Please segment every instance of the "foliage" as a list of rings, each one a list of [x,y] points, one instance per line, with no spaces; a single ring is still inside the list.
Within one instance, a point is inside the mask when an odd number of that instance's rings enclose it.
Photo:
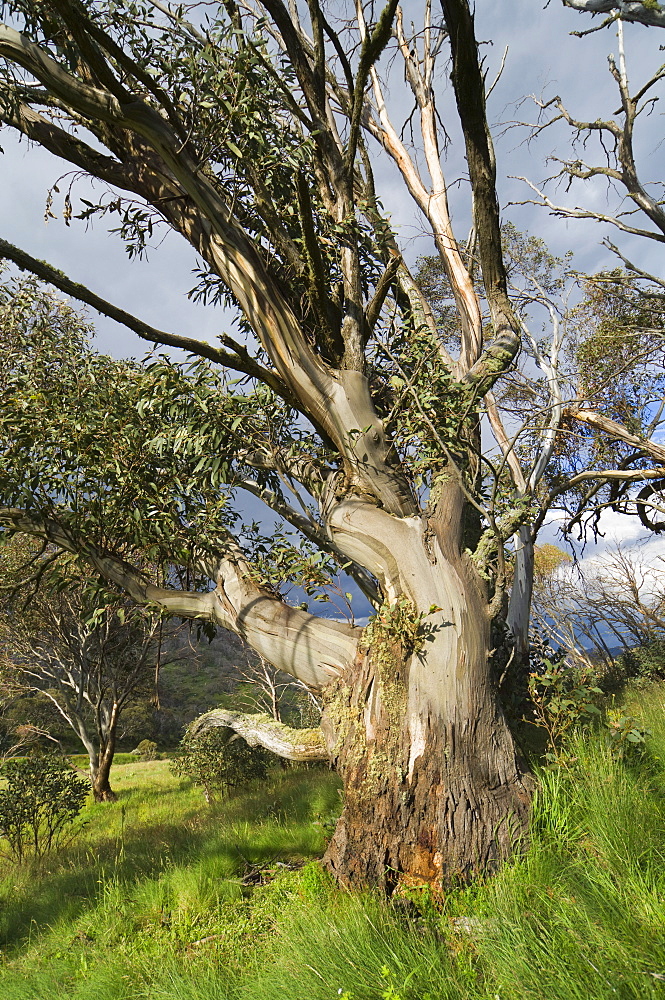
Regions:
[[[585,296],[577,311],[578,323],[577,335],[571,342],[570,349],[573,354],[573,362],[579,371],[581,392],[585,398],[596,399],[601,397],[608,417],[624,422],[633,433],[649,435],[649,423],[652,418],[650,402],[661,394],[665,385],[665,376],[662,363],[662,340],[665,327],[665,311],[661,296],[645,294],[645,290],[630,273],[621,268],[581,278]]]
[[[566,552],[551,543],[545,543],[534,546],[534,575],[537,587],[539,581],[553,576],[560,567],[572,561],[572,557]]]
[[[591,669],[585,666],[571,665],[564,660],[557,663],[544,659],[540,670],[529,675],[528,689],[532,704],[532,717],[528,721],[544,730],[548,739],[548,750],[545,756],[550,761],[560,761],[563,750],[564,739],[578,726],[600,716],[598,701],[603,692],[597,685],[597,678]]]
[[[610,747],[614,755],[623,760],[635,758],[645,752],[648,738],[653,735],[650,729],[641,725],[638,720],[620,708],[613,707],[606,710],[604,721],[607,730]]]
[[[634,646],[626,650],[618,657],[616,665],[618,675],[624,679],[634,678],[647,682],[665,678],[665,640],[658,639],[640,646]]]
[[[418,652],[423,646],[425,640],[421,633],[424,613],[418,614],[412,602],[405,596],[400,596],[393,602],[385,602],[369,620],[364,636],[367,645],[376,648],[378,658],[383,661],[388,660],[392,648],[396,643],[400,643],[407,655]],[[432,607],[429,614],[438,609]]]
[[[188,778],[204,789],[206,801],[210,802],[219,796],[227,796],[234,790],[243,786],[256,779],[265,779],[269,760],[271,755],[261,747],[251,747],[241,738],[219,728],[215,728],[196,736],[187,733],[180,744],[181,754],[173,759],[171,766],[174,774]]]
[[[20,862],[31,856],[38,859],[67,842],[73,835],[71,825],[83,808],[89,789],[88,782],[75,773],[65,760],[55,754],[45,755],[32,755],[5,763],[2,773],[7,785],[0,790],[0,832],[7,854],[15,861]]]

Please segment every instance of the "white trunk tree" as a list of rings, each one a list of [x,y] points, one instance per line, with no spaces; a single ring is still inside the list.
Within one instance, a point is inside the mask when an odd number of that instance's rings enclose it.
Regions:
[[[3,439],[10,464],[1,519],[7,530],[30,532],[77,556],[136,601],[236,632],[262,657],[322,695],[325,750],[345,781],[345,808],[325,858],[339,879],[349,885],[433,884],[490,869],[525,842],[531,789],[499,704],[490,655],[492,620],[506,615],[504,545],[532,516],[522,496],[499,477],[489,488],[480,432],[482,401],[517,360],[523,329],[510,301],[501,246],[495,160],[485,112],[485,88],[468,0],[442,0],[442,19],[426,2],[419,40],[407,37],[397,0],[378,12],[357,4],[342,23],[315,0],[304,11],[281,0],[211,5],[208,22],[197,21],[198,5],[84,3],[53,0],[48,6],[19,0],[8,4],[20,26],[0,26],[0,53],[6,61],[0,111],[3,122],[113,190],[112,200],[85,207],[86,218],[115,210],[131,248],[140,250],[154,222],[163,222],[187,239],[204,263],[199,294],[237,306],[245,340],[223,336],[219,347],[155,329],[17,248],[2,244],[2,255],[158,344],[181,347],[206,361],[186,370],[164,361],[147,368],[92,357],[78,341],[58,370],[58,346],[40,326],[25,331],[6,348]],[[287,604],[277,586],[285,552],[237,525],[228,503],[244,490],[259,496],[310,548],[351,575],[377,611],[362,629]],[[375,190],[371,158],[382,150],[393,159],[430,228],[451,286],[461,333],[459,357],[452,358],[436,329],[429,305],[409,272]],[[434,94],[435,61],[447,51],[469,171],[475,246],[489,318],[484,324],[469,268],[453,231]],[[389,117],[381,81],[382,55],[393,44],[399,53],[415,103],[428,179],[422,177]],[[142,547],[167,568],[162,587],[148,581],[132,557]],[[291,553],[291,577],[310,578],[316,559]],[[213,582],[207,591],[186,586],[190,571],[202,572]],[[244,380],[235,389],[220,368]]]

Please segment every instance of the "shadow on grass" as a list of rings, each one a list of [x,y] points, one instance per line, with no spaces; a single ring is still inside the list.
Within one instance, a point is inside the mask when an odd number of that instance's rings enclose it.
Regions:
[[[129,900],[140,883],[158,879],[175,868],[191,868],[218,858],[218,879],[243,876],[248,863],[256,867],[277,860],[291,861],[319,856],[323,845],[320,829],[312,825],[318,814],[340,801],[331,776],[296,772],[279,777],[266,789],[252,789],[207,807],[202,800],[200,810],[190,807],[181,811],[177,819],[132,827],[130,809],[124,835],[95,839],[94,849],[75,844],[14,878],[10,869],[0,884],[0,945],[14,953],[34,932],[59,923],[72,922],[101,902],[108,884],[120,886]],[[100,808],[117,811],[127,805],[147,813],[164,811],[165,790],[140,789],[123,795],[117,803]]]

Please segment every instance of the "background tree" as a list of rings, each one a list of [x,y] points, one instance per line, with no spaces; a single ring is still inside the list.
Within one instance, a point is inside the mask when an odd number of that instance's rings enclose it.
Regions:
[[[571,270],[571,260],[555,258],[541,239],[523,234],[507,223],[502,229],[509,288],[523,334],[523,364],[509,372],[485,399],[485,414],[500,451],[495,461],[504,479],[508,478],[528,513],[512,539],[513,563],[507,622],[514,643],[513,664],[529,666],[530,607],[537,566],[537,535],[548,517],[564,513],[566,529],[596,527],[604,509],[640,517],[646,528],[658,530],[662,464],[665,452],[656,440],[662,425],[665,384],[662,298],[646,295],[634,276],[622,269],[585,276]],[[417,281],[428,296],[440,334],[449,345],[459,342],[459,329],[446,274],[438,257],[420,258]],[[610,428],[609,434],[576,418],[581,406],[594,410]]]
[[[398,3],[336,14],[313,0],[306,13],[270,0],[254,8],[233,4],[171,8],[168,4],[14,0],[5,5],[20,28],[0,27],[0,53],[5,59],[1,116],[6,124],[112,189],[80,212],[88,220],[115,213],[131,252],[141,252],[153,227],[162,221],[188,240],[202,261],[196,296],[237,306],[242,341],[223,334],[220,347],[156,330],[18,249],[2,243],[2,255],[158,344],[184,348],[195,356],[186,367],[160,357],[146,366],[94,356],[80,336],[63,352],[58,333],[18,324],[9,310],[0,429],[6,461],[2,522],[8,531],[26,531],[78,556],[133,599],[235,631],[270,662],[323,694],[326,752],[344,778],[346,804],[326,856],[329,867],[347,884],[435,883],[489,868],[510,854],[528,828],[530,787],[501,710],[492,673],[490,624],[505,617],[505,543],[530,516],[527,501],[481,452],[482,401],[518,357],[522,327],[509,298],[495,186],[496,165],[486,117],[485,84],[467,0],[443,0],[441,21],[426,1],[420,28],[409,38]],[[430,226],[448,278],[459,322],[459,355],[452,357],[404,260],[376,193],[370,142],[396,162],[407,189]],[[253,493],[298,534],[288,576],[345,570],[377,609],[366,629],[289,606],[270,571],[272,552],[264,533],[243,523],[231,501]],[[466,264],[454,234],[441,162],[434,68],[444,46],[450,56],[454,99],[463,135],[472,195],[474,262]],[[424,178],[388,116],[380,63],[392,44],[404,65],[429,178]],[[172,568],[167,584],[156,587],[140,568],[141,555]],[[477,259],[489,317],[484,323],[471,272]],[[211,589],[187,585],[202,574]],[[64,214],[75,212],[68,190]]]
[[[551,645],[562,649],[575,661],[592,667],[605,676],[608,684],[620,682],[631,676],[657,677],[663,673],[665,642],[665,594],[662,581],[661,560],[649,566],[639,554],[616,547],[597,560],[590,560],[588,566],[578,568],[561,564],[539,575],[533,608],[535,625],[541,635],[547,637]]]
[[[71,574],[53,580],[34,546],[31,557],[19,570],[31,569],[40,586],[26,600],[24,579],[21,593],[6,601],[0,616],[0,653],[3,674],[16,692],[30,692],[49,702],[83,745],[88,756],[92,790],[96,801],[113,801],[116,797],[109,782],[123,710],[141,691],[144,695],[154,687],[155,662],[160,634],[161,618],[129,604],[124,600],[90,585],[84,586]],[[2,561],[7,567],[7,549],[20,546],[26,555],[30,552],[20,535],[3,546]]]

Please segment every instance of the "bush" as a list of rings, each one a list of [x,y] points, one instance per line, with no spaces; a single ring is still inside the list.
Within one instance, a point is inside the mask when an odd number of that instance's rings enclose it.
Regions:
[[[617,759],[624,760],[634,760],[645,756],[647,739],[654,734],[649,729],[643,726],[632,715],[625,713],[621,708],[609,708],[606,713],[605,722],[608,743],[613,756]]]
[[[40,858],[72,837],[71,825],[82,809],[89,791],[89,782],[77,775],[65,760],[55,754],[30,756],[5,763],[2,773],[8,783],[0,793],[0,835],[4,840],[8,856],[19,862],[29,855]]]
[[[187,733],[180,744],[181,754],[172,761],[171,769],[174,774],[188,778],[204,789],[206,802],[229,794],[231,790],[246,784],[254,779],[266,777],[268,763],[271,755],[261,747],[252,748],[241,738],[225,729],[215,728],[196,736]]]
[[[548,739],[548,750],[544,757],[550,761],[561,761],[562,746],[566,736],[575,728],[598,718],[601,714],[597,703],[603,692],[597,685],[597,675],[589,667],[568,665],[565,661],[553,662],[548,659],[543,659],[539,670],[531,672],[528,683],[532,717],[528,720],[545,731]]]
[[[144,738],[138,745],[133,752],[134,755],[138,756],[139,760],[143,762],[151,761],[157,759],[157,746],[156,742]]]
[[[665,643],[661,640],[654,640],[653,642],[640,646],[636,646],[626,651],[619,656],[616,662],[616,667],[619,678],[623,681],[630,679],[644,680],[649,682],[665,678]]]

